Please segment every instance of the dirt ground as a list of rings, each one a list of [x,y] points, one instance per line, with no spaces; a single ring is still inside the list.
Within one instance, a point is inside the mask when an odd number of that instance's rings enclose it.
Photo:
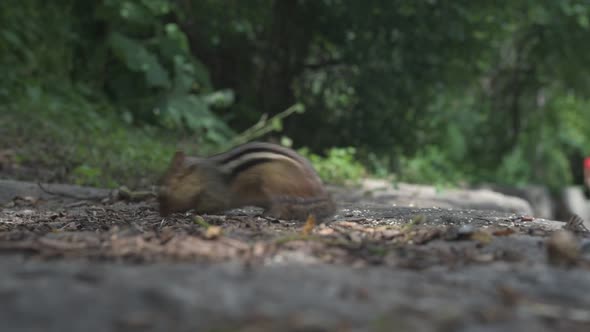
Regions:
[[[102,199],[109,191],[67,186],[51,186],[52,190],[69,193],[73,198],[44,193],[33,183],[1,181],[0,189],[0,331],[590,331],[590,235],[577,219],[564,223],[504,212],[457,209],[394,207],[365,200],[341,201],[348,190],[343,188],[338,214],[330,222],[314,226],[262,217],[257,209],[233,210],[224,215],[177,214],[165,219],[158,216],[156,203],[152,198],[138,201]]]

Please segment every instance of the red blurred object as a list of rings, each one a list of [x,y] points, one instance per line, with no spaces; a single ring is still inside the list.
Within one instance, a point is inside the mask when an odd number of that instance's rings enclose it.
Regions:
[[[590,169],[590,157],[586,157],[584,160],[584,169]]]

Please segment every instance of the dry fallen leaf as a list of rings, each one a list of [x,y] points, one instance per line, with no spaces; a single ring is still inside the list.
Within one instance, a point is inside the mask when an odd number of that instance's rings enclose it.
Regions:
[[[307,219],[305,224],[302,229],[302,235],[306,236],[310,235],[311,231],[312,231],[316,224],[316,220],[315,216],[310,214]]]
[[[484,231],[478,230],[471,234],[470,239],[478,242],[485,245],[489,244],[492,240],[492,235],[489,233]]]
[[[222,228],[218,226],[211,226],[207,228],[204,235],[206,239],[214,239],[219,238],[222,234]]]
[[[516,232],[512,229],[508,227],[507,227],[505,228],[494,230],[492,234],[495,236],[507,236],[512,234]]]
[[[335,230],[331,228],[325,227],[324,228],[320,228],[317,233],[317,234],[325,236],[332,235],[335,233]]]

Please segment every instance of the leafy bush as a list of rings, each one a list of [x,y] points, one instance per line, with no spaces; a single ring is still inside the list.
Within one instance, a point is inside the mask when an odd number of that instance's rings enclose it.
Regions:
[[[325,157],[312,153],[306,148],[302,148],[298,150],[299,153],[309,159],[321,178],[328,183],[341,184],[353,184],[359,181],[364,175],[365,177],[367,173],[364,167],[356,158],[356,150],[352,147],[345,148],[332,148],[328,150]]]
[[[109,54],[101,61],[110,62],[113,77],[106,82],[107,90],[135,119],[161,124],[170,129],[188,129],[198,134],[205,141],[219,144],[233,135],[233,131],[213,113],[211,107],[227,107],[233,103],[233,94],[232,90],[214,91],[206,67],[191,54],[187,37],[177,24],[172,22],[165,23],[165,17],[174,14],[175,7],[172,2],[165,0],[144,0],[133,2],[109,0],[103,0],[96,10],[99,14],[99,22],[107,26],[108,32],[106,43]]]
[[[201,142],[219,144],[232,137],[234,133],[212,109],[227,107],[233,103],[234,95],[232,90],[216,90],[212,87],[206,67],[191,53],[186,35],[175,22],[167,22],[166,17],[173,15],[176,7],[169,0],[142,0],[134,2],[126,1],[104,0],[89,4],[74,1],[48,2],[29,0],[18,6],[12,6],[10,1],[0,2],[0,21],[6,23],[0,34],[0,43],[2,50],[0,57],[0,70],[8,74],[0,85],[0,97],[11,98],[30,88],[40,88],[47,92],[57,87],[71,86],[83,97],[102,100],[115,105],[108,111],[119,114],[129,123],[157,125],[172,130],[186,130],[197,135]]]
[[[49,170],[49,175],[38,174],[27,180],[70,182],[101,187],[113,187],[123,184],[130,186],[144,186],[154,183],[164,169],[177,144],[171,137],[167,137],[153,128],[146,127],[136,128],[125,124],[109,107],[107,103],[91,102],[80,97],[80,91],[65,88],[61,96],[38,89],[30,89],[28,96],[14,96],[10,104],[0,105],[0,135],[6,139],[0,140],[0,149],[11,149],[17,153],[17,162],[26,167]]]
[[[446,152],[435,146],[428,146],[412,158],[408,158],[404,157],[400,158],[400,163],[399,180],[412,183],[433,184],[443,186],[453,185],[468,178],[468,175],[461,172],[445,153]]]

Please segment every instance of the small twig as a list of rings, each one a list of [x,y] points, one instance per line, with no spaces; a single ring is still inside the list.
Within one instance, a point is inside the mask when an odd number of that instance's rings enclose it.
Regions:
[[[68,204],[65,205],[66,208],[73,208],[85,205],[90,203],[86,200],[81,200]]]
[[[268,133],[279,129],[275,124],[279,123],[280,124],[283,119],[295,113],[300,113],[304,112],[304,107],[300,104],[296,104],[291,106],[285,110],[277,114],[270,118],[268,118],[268,115],[264,114],[263,115],[258,122],[234,138],[227,146],[234,146],[245,143],[251,140],[262,136]]]
[[[82,200],[100,200],[106,198],[110,196],[110,194],[108,195],[93,196],[83,197],[68,193],[60,192],[55,192],[50,190],[46,188],[39,182],[37,182],[39,188],[44,192],[51,195],[55,196],[59,196],[73,199]]]
[[[113,200],[140,201],[148,199],[156,196],[156,194],[150,191],[132,191],[126,187],[122,186],[116,190],[112,191],[108,194],[100,195],[92,195],[84,197],[68,193],[51,191],[38,182],[37,184],[42,191],[48,194],[55,196],[59,196],[78,200],[83,201],[99,201],[108,198],[112,198]]]
[[[475,217],[472,219],[485,221],[489,223],[493,223],[493,221],[492,220],[481,217],[477,216],[479,217]]]

